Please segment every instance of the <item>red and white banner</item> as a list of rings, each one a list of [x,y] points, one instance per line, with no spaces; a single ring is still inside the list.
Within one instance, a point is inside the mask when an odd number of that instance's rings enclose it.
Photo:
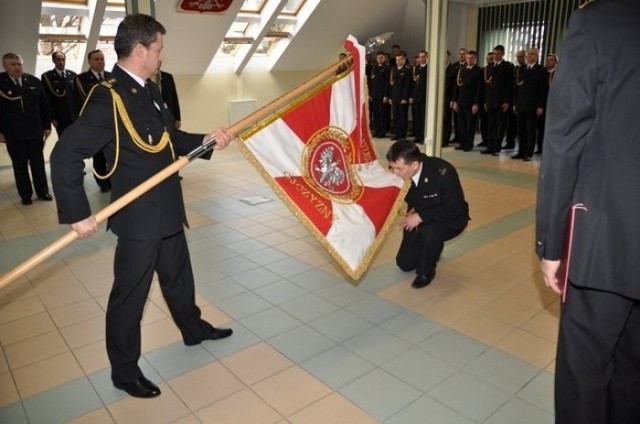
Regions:
[[[351,35],[344,44],[353,57],[353,65],[349,71],[338,73],[325,84],[310,92],[271,119],[269,124],[240,135],[244,142],[241,146],[245,154],[293,213],[338,263],[346,274],[358,280],[367,269],[402,205],[407,188],[403,180],[388,172],[380,163],[369,132],[368,115],[366,106],[365,55],[364,49]]]
[[[226,11],[232,3],[232,0],[180,0],[178,7],[179,11],[191,12],[206,13],[220,13]]]

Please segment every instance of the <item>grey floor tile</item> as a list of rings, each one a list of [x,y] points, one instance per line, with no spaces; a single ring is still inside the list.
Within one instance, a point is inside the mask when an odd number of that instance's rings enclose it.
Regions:
[[[217,302],[234,296],[247,291],[246,288],[230,277],[225,277],[224,279],[215,282],[203,284],[196,286],[196,291],[210,302],[215,304]]]
[[[300,362],[312,357],[326,350],[335,346],[335,343],[310,327],[304,325],[295,328],[268,340],[268,343],[290,359],[295,362]]]
[[[114,387],[111,378],[111,368],[107,368],[89,375],[88,376],[89,380],[102,401],[106,405],[124,398],[128,396],[125,392]],[[147,361],[142,355],[138,363],[145,377],[156,384],[160,384],[162,380],[160,376]]]
[[[473,422],[455,412],[455,411],[436,401],[428,395],[424,395],[419,398],[392,416],[388,419],[384,421],[384,424],[474,424]]]
[[[308,293],[308,291],[302,288],[297,285],[286,280],[280,280],[261,287],[254,290],[255,293],[264,298],[271,303],[275,305],[279,305],[304,295]]]
[[[177,342],[150,352],[144,355],[147,360],[165,381],[182,374],[215,361],[215,357],[209,352],[199,345],[193,346],[187,346],[181,342]]]
[[[337,342],[341,342],[360,334],[371,328],[371,324],[345,310],[340,309],[309,322],[308,325],[314,328],[326,336]]]
[[[237,320],[269,308],[273,306],[271,304],[255,294],[251,292],[244,292],[232,297],[215,302],[216,306],[232,317]]]
[[[204,248],[191,253],[190,249],[190,255],[193,259],[192,260],[200,266],[203,262],[221,267],[223,262],[240,257],[236,252],[232,251],[221,245],[215,244],[214,246],[208,248]]]
[[[237,275],[250,270],[256,270],[259,266],[255,263],[243,257],[236,257],[229,259],[225,260],[218,263],[219,267],[218,269],[226,275],[231,276]]]
[[[234,322],[228,326],[233,329],[233,334],[229,337],[219,340],[210,340],[202,342],[201,346],[211,353],[215,358],[220,359],[258,343],[262,340],[238,322]]]
[[[374,366],[359,356],[341,346],[337,346],[321,353],[299,364],[305,369],[335,390],[339,389],[372,370]]]
[[[317,291],[334,285],[339,283],[342,284],[350,284],[349,282],[318,269],[313,268],[292,276],[287,279],[310,291]]]
[[[521,390],[517,394],[518,397],[550,413],[555,413],[554,400],[554,376],[546,371],[542,371]]]
[[[376,293],[380,291],[390,287],[398,283],[398,280],[390,277],[388,272],[382,272],[377,269],[373,269],[368,271],[362,279],[358,282],[357,287],[368,292],[372,293]]]
[[[21,402],[17,402],[6,406],[0,407],[0,423],[23,424],[28,424],[28,422]]]
[[[371,294],[369,297],[362,299],[347,306],[345,309],[373,324],[378,325],[399,314],[405,311],[405,309],[401,307]]]
[[[424,351],[424,350],[414,347],[393,359],[382,366],[385,371],[418,389],[425,392],[433,388],[458,371],[459,368]]]
[[[282,277],[266,269],[259,267],[260,268],[255,268],[233,275],[232,278],[245,287],[250,290],[281,280]]]
[[[411,311],[405,311],[400,314],[393,317],[379,325],[379,327],[410,343],[415,344],[420,343],[445,328],[440,324],[423,316]]]
[[[245,255],[247,254],[256,252],[266,248],[268,246],[263,243],[259,241],[250,238],[248,239],[239,241],[231,243],[225,246],[231,250],[241,255]]]
[[[290,258],[290,256],[276,249],[270,247],[265,249],[245,254],[244,257],[262,266],[263,266]]]
[[[361,334],[343,342],[342,345],[367,360],[377,365],[381,365],[391,360],[411,348],[410,344],[381,329],[374,327]]]
[[[314,294],[310,293],[294,299],[280,305],[281,308],[290,314],[304,322],[308,322],[332,312],[338,309],[338,307]]]
[[[366,412],[379,420],[385,420],[422,395],[421,392],[403,382],[380,369],[374,369],[373,371],[356,380],[338,391]]]
[[[484,424],[511,424],[515,423],[520,424],[553,424],[555,420],[553,415],[517,398],[512,398],[493,415],[488,420],[484,421]]]
[[[371,295],[367,292],[349,284],[334,284],[330,286],[316,291],[315,294],[322,297],[330,302],[342,307],[344,307],[359,300],[361,300]]]
[[[435,355],[460,367],[462,367],[476,358],[490,347],[469,337],[450,329],[444,329],[418,345],[419,347]]]
[[[76,418],[103,406],[101,400],[89,381],[86,377],[72,381],[23,400],[24,409],[26,413],[29,423],[36,424],[45,424],[63,422]],[[73,399],[73,402],[61,402],[61,399]],[[2,422],[11,423],[14,421],[3,421]]]
[[[540,372],[540,369],[525,362],[493,348],[490,348],[464,367],[464,369],[505,390],[512,394],[514,394],[520,390]]]
[[[240,323],[246,327],[255,334],[265,340],[304,324],[302,322],[276,307],[273,307],[240,320]]]
[[[461,370],[427,393],[432,397],[465,417],[477,422],[482,422],[492,415],[498,409],[509,400],[511,396],[505,391],[468,372]]]
[[[288,257],[288,258],[275,262],[270,263],[264,266],[265,268],[285,278],[291,277],[298,274],[311,270],[314,267],[304,262],[294,258]]]

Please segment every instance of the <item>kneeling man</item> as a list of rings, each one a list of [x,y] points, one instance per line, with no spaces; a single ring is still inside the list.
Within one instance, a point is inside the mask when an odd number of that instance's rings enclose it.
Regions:
[[[426,286],[434,279],[436,266],[444,246],[444,242],[458,236],[466,227],[469,220],[469,209],[455,168],[445,160],[435,157],[429,157],[421,153],[419,149],[412,141],[398,141],[391,146],[386,156],[390,167],[394,174],[406,180],[411,180],[411,186],[405,198],[409,210],[401,222],[403,229],[403,239],[396,258],[397,265],[404,271],[416,270],[416,277],[412,284],[413,288],[421,288]]]

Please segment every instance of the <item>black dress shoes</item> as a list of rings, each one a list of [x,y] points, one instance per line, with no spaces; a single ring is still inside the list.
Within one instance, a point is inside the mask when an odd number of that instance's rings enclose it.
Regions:
[[[143,376],[141,376],[136,380],[124,383],[114,381],[113,383],[114,387],[124,391],[133,397],[142,398],[153,398],[159,396],[161,393],[160,389],[153,383],[147,379]]]
[[[416,289],[422,288],[428,285],[432,282],[435,277],[435,270],[434,270],[426,275],[417,275],[413,282],[412,283],[412,287]]]
[[[217,340],[229,337],[233,334],[233,330],[226,328],[218,328],[212,327],[212,328],[208,335],[199,340],[195,341],[184,341],[185,345],[190,346],[194,346],[199,344],[203,341],[208,340]]]
[[[518,154],[513,155],[512,154],[511,159],[523,159],[526,157],[522,154],[518,153]]]
[[[51,195],[47,193],[47,194],[37,197],[41,200],[46,201],[52,201],[53,199]]]
[[[33,203],[31,199],[22,199],[21,203],[24,205],[31,205]]]

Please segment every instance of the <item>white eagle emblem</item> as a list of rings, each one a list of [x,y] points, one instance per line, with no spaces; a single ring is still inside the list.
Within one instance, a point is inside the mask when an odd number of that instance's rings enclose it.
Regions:
[[[206,11],[213,9],[220,9],[224,7],[224,5],[221,0],[196,0],[188,2],[190,7],[197,7],[199,10]]]
[[[329,146],[321,154],[317,164],[314,170],[321,174],[318,182],[324,187],[330,190],[334,190],[335,186],[343,183],[345,179],[345,173],[339,166],[339,160],[334,160],[334,146]]]

